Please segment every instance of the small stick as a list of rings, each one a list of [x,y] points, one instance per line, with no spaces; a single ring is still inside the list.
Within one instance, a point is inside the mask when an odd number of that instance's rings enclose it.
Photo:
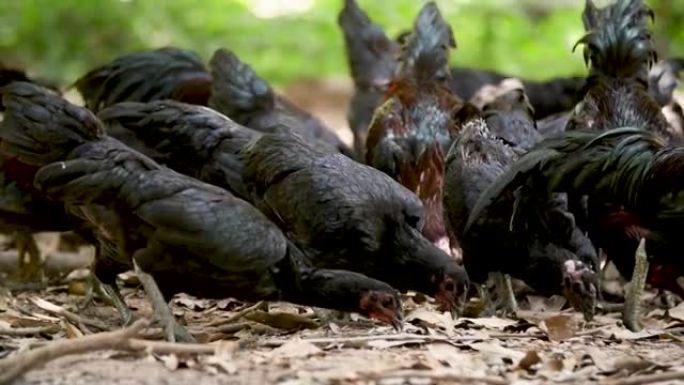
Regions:
[[[79,338],[56,341],[48,344],[42,347],[24,352],[0,361],[0,384],[6,384],[13,380],[34,367],[63,356],[99,350],[126,348],[130,338],[136,335],[149,324],[146,320],[139,320],[128,328],[110,332],[105,332]]]
[[[31,302],[38,307],[54,315],[61,316],[77,325],[82,325],[91,326],[104,331],[109,330],[108,326],[101,322],[93,319],[87,319],[67,310],[64,308],[42,299],[38,298],[30,298]],[[86,334],[88,331],[86,328]]]
[[[260,301],[253,305],[243,309],[235,314],[234,314],[226,319],[218,319],[211,322],[205,326],[218,326],[228,324],[236,321],[242,318],[246,315],[256,310],[261,309],[264,305],[264,301]]]
[[[684,379],[684,371],[677,371],[673,372],[666,372],[646,375],[634,376],[627,378],[620,379],[612,381],[605,381],[601,383],[604,385],[636,385],[649,384],[653,383],[673,380]]]
[[[48,325],[46,326],[35,327],[15,328],[8,328],[0,327],[0,335],[13,336],[25,336],[45,333],[50,334],[57,333],[60,329],[59,325]]]
[[[378,379],[399,378],[418,378],[434,380],[435,382],[446,381],[461,383],[484,383],[494,385],[506,385],[511,382],[501,378],[489,376],[475,376],[465,375],[458,372],[443,370],[434,370],[430,371],[424,370],[398,370],[396,371],[370,375],[368,378],[378,380]]]
[[[215,347],[209,344],[187,343],[175,343],[163,341],[152,341],[132,338],[128,342],[126,348],[132,350],[143,350],[158,354],[175,354],[180,355],[203,354],[214,354],[216,351]]]

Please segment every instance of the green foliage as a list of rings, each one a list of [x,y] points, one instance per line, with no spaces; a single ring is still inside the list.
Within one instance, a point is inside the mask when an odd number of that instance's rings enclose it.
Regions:
[[[267,79],[280,84],[298,77],[344,76],[347,72],[342,37],[337,24],[337,16],[342,0],[310,0],[313,6],[305,12],[272,18],[258,18],[249,7],[256,2],[278,4],[297,2],[293,0],[127,0],[1,0],[0,5],[0,58],[10,64],[27,68],[32,74],[70,84],[81,74],[126,52],[168,45],[194,49],[207,59],[216,48],[225,47],[232,49]],[[459,47],[453,56],[453,64],[494,69],[521,76],[536,78],[585,73],[580,53],[571,53],[572,44],[583,34],[580,13],[584,2],[579,0],[573,6],[548,6],[561,1],[465,0],[438,0],[441,9],[454,28]],[[359,0],[362,7],[393,36],[410,27],[423,1],[409,0]],[[659,49],[683,54],[684,30],[677,27],[684,18],[684,11],[672,7],[667,0],[652,1],[660,24],[656,37],[667,36],[670,40],[660,39]]]

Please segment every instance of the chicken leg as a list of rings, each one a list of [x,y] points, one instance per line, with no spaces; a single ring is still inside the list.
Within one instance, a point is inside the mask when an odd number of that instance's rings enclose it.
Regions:
[[[108,304],[116,308],[121,317],[123,326],[130,326],[135,319],[130,309],[126,304],[118,288],[112,285],[103,283],[91,272],[87,279],[88,281],[84,300],[78,306],[79,310],[83,310],[93,303],[94,298],[96,296],[103,300]]]
[[[40,255],[40,251],[31,233],[23,231],[19,231],[15,233],[14,240],[18,253],[18,261],[19,275],[22,280],[42,280],[42,265]],[[28,261],[25,260],[26,256],[28,256]]]
[[[154,278],[148,273],[142,270],[139,265],[138,260],[143,260],[147,257],[149,253],[148,249],[140,249],[135,254],[133,258],[134,269],[146,292],[147,296],[153,307],[156,319],[161,323],[164,329],[166,338],[169,342],[194,342],[194,339],[183,326],[177,323]]]
[[[625,297],[625,306],[623,314],[623,321],[626,327],[633,331],[638,331],[642,328],[638,319],[640,304],[640,298],[645,286],[649,265],[648,259],[645,247],[645,239],[642,238],[636,251],[635,256],[635,264],[632,278],[629,287],[626,292]]]
[[[511,278],[508,274],[504,274],[500,272],[496,272],[494,275],[497,294],[505,316],[515,316],[518,310],[518,306],[512,286]]]

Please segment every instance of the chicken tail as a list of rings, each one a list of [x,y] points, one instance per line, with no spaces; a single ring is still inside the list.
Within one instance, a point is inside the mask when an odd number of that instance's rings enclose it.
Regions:
[[[148,103],[125,102],[114,105],[99,112],[98,116],[108,127],[108,134],[129,143],[132,139],[141,141],[153,158],[180,172],[228,189],[243,199],[247,197],[242,178],[243,164],[239,157],[240,149],[262,134],[236,123],[210,108],[171,101],[156,101]]]
[[[338,23],[342,30],[344,35],[347,58],[352,77],[357,87],[362,89],[382,87],[387,85],[394,75],[396,64],[396,56],[399,48],[397,43],[388,38],[380,26],[376,25],[358,5],[356,0],[345,0],[344,5],[338,16]]]
[[[554,192],[564,192],[578,196],[591,193],[613,198],[625,205],[638,205],[651,199],[658,199],[664,193],[663,186],[674,189],[684,187],[667,181],[684,170],[684,151],[666,147],[666,143],[661,136],[639,128],[627,128],[614,129],[603,133],[575,131],[566,133],[562,136],[543,141],[534,149],[523,156],[480,195],[468,219],[466,230],[493,201],[506,192],[511,192],[525,185],[532,186],[536,192],[546,191],[549,195]]]
[[[647,21],[648,17],[653,18],[653,11],[640,0],[621,0],[602,9],[597,9],[591,0],[587,0],[586,6],[583,16],[587,34],[576,43],[575,48],[579,45],[584,45],[584,58],[586,63],[590,65],[591,75],[600,75],[619,78],[628,78],[635,77],[646,85],[649,68],[658,59]]]
[[[73,86],[79,91],[85,101],[87,107],[96,112],[103,108],[122,101],[135,101],[144,102],[156,100],[171,99],[196,104],[207,105],[211,89],[211,77],[198,55],[192,51],[169,47],[150,51],[136,52],[119,57],[110,63],[89,72],[75,82]]]
[[[449,60],[450,48],[456,48],[456,42],[451,27],[443,18],[436,4],[432,1],[425,4],[416,18],[412,32],[407,38],[401,49],[398,71],[400,75],[407,77],[414,77],[419,80],[447,79],[450,77]]]
[[[105,136],[105,130],[100,121],[87,109],[73,105],[55,93],[43,87],[27,82],[14,82],[0,89],[0,93],[6,109],[0,129],[0,136],[2,140],[2,150],[10,156],[17,157],[21,162],[36,166],[40,166],[63,159],[76,147],[89,141],[100,139]]]
[[[226,49],[218,49],[210,60],[211,73],[214,80],[210,102],[210,106],[223,114],[239,121],[240,115],[247,112],[271,109],[274,105],[274,92],[268,83],[256,74],[252,68],[242,61],[232,52]]]

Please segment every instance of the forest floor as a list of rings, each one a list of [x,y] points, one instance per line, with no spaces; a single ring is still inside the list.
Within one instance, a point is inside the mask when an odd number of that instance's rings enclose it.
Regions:
[[[171,302],[174,313],[195,337],[199,343],[186,346],[161,343],[161,330],[153,325],[123,338],[118,312],[99,301],[83,310],[77,308],[83,300],[85,269],[93,251],[86,247],[77,253],[58,251],[59,242],[49,236],[40,240],[50,284],[27,290],[10,290],[0,283],[0,380],[17,368],[16,361],[26,360],[32,350],[63,345],[56,350],[75,347],[84,338],[95,338],[99,341],[86,344],[85,350],[93,349],[102,343],[101,333],[112,331],[120,334],[104,338],[120,341],[116,349],[89,351],[58,357],[46,364],[43,357],[37,366],[18,377],[12,384],[56,385],[105,384],[137,385],[150,384],[307,384],[509,384],[645,384],[664,379],[663,384],[684,383],[684,303],[665,311],[651,292],[644,295],[642,313],[643,331],[635,333],[623,328],[619,313],[600,312],[592,322],[585,322],[579,314],[563,309],[565,300],[559,297],[548,298],[520,295],[520,310],[515,319],[492,317],[450,319],[450,315],[435,311],[431,302],[422,296],[408,295],[405,300],[406,323],[403,332],[357,317],[341,319],[334,313],[280,303],[248,311],[251,306],[231,299],[207,300],[178,295]],[[342,84],[322,85],[319,95],[311,92],[311,84],[286,88],[287,93],[300,103],[317,112],[331,126],[342,129],[349,85]],[[138,319],[152,319],[152,311],[134,275],[122,276],[124,298]],[[7,282],[16,265],[16,251],[0,252],[0,282]],[[606,280],[607,289],[617,297],[621,296],[622,282],[614,278]],[[351,137],[347,130],[339,132],[347,142]],[[332,94],[328,97],[319,97],[327,90]],[[307,101],[307,94],[319,96]]]
[[[521,296],[521,308],[516,319],[493,317],[451,319],[450,315],[436,311],[430,301],[416,295],[405,297],[406,323],[402,332],[361,318],[341,319],[334,313],[280,303],[269,303],[266,311],[261,308],[245,312],[251,306],[231,299],[208,300],[179,295],[171,301],[174,313],[199,342],[185,347],[155,342],[162,339],[161,329],[152,325],[135,335],[137,345],[111,350],[100,350],[59,357],[22,375],[13,384],[53,385],[106,384],[289,384],[434,384],[461,383],[484,384],[593,384],[642,384],[651,377],[684,372],[684,303],[666,311],[653,308],[654,296],[648,293],[644,298],[643,332],[633,333],[623,328],[619,313],[602,314],[586,323],[579,314],[562,309],[565,299]],[[39,290],[4,291],[0,297],[0,379],[12,368],[3,367],[3,361],[26,359],[29,350],[61,343],[72,347],[82,338],[121,329],[118,312],[99,301],[83,310],[77,310],[83,299],[85,271],[78,271]],[[152,310],[133,274],[123,276],[125,300],[138,319],[152,319]],[[15,262],[16,254],[7,251],[0,260]],[[53,265],[65,255],[50,256]],[[95,349],[99,344],[93,341],[85,349]],[[124,345],[121,336],[114,338]]]

